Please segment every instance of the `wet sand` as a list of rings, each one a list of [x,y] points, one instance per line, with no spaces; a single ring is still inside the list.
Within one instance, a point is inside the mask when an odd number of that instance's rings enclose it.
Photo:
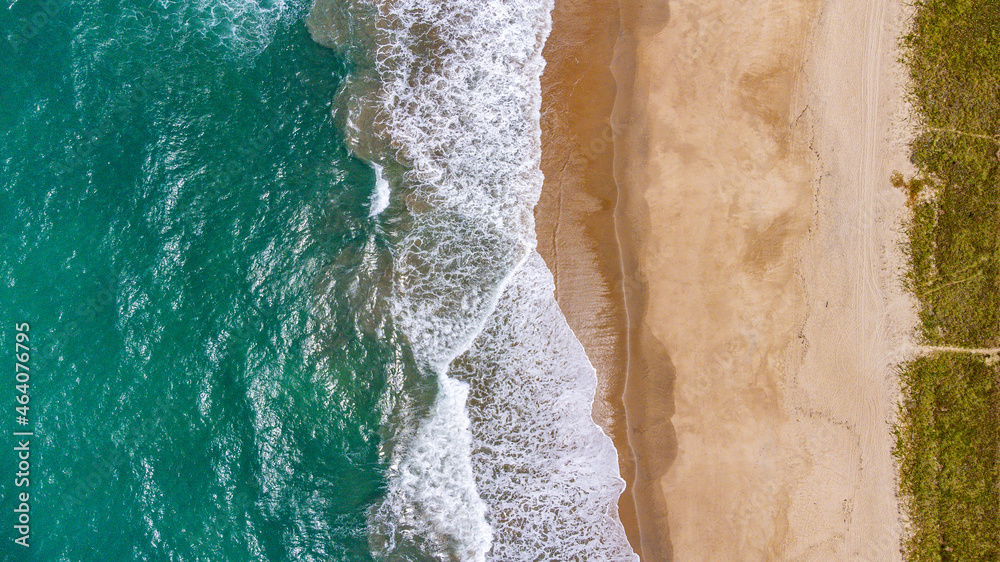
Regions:
[[[642,299],[642,287],[622,272],[634,269],[634,252],[624,239],[631,232],[616,228],[616,216],[621,210],[623,193],[618,190],[615,179],[621,154],[615,148],[615,139],[627,124],[612,119],[631,101],[631,76],[621,76],[622,67],[630,68],[634,57],[633,30],[641,26],[646,32],[666,22],[664,4],[651,3],[645,12],[619,0],[557,0],[553,14],[553,30],[545,46],[546,69],[542,79],[542,168],[546,181],[535,214],[540,253],[555,276],[557,300],[599,374],[593,419],[614,439],[626,488],[619,504],[619,513],[633,548],[646,547],[646,560],[670,560],[665,504],[655,492],[657,477],[667,469],[674,446],[669,420],[672,404],[669,360],[656,341],[628,341],[627,332]],[[631,413],[626,421],[624,396],[633,396]],[[626,372],[644,372],[633,378],[626,389]],[[624,291],[635,293],[627,312]],[[647,396],[650,400],[637,400],[635,396]]]
[[[583,94],[570,85],[579,67],[549,75],[543,116],[546,187],[537,213],[541,251],[556,274],[559,302],[598,369],[602,381],[594,416],[615,439],[629,487],[620,506],[631,539],[645,560],[897,559],[902,525],[897,498],[890,426],[899,394],[893,366],[902,358],[914,320],[911,303],[898,287],[901,262],[897,247],[905,197],[888,183],[892,170],[908,171],[902,77],[893,47],[907,15],[900,0],[722,0],[622,3],[613,65],[616,93],[613,115],[601,117],[614,136],[614,159],[585,157],[598,126],[591,108],[606,108],[600,70],[607,56],[568,37],[585,18],[558,0],[546,58],[575,60],[550,45],[578,45],[575,58],[595,79],[580,79]],[[605,7],[589,3],[586,14],[605,13]],[[568,13],[577,24],[559,27]],[[567,104],[552,92],[569,92]],[[617,186],[606,179],[612,165]]]
[[[542,170],[546,180],[535,213],[538,250],[554,275],[557,300],[572,329],[583,344],[599,375],[593,415],[595,420],[613,440],[619,452],[621,472],[629,487],[619,503],[619,514],[633,545],[638,541],[636,516],[631,491],[634,464],[628,444],[622,395],[624,391],[626,360],[625,313],[621,285],[621,268],[614,228],[614,213],[617,191],[612,173],[613,135],[610,120],[616,90],[610,67],[619,24],[617,0],[557,0],[553,14],[553,30],[545,46],[546,69],[542,78]]]

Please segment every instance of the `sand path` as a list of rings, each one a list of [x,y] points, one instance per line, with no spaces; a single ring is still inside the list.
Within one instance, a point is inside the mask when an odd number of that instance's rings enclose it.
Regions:
[[[903,197],[889,186],[888,178],[895,169],[908,171],[901,99],[901,75],[893,49],[904,15],[898,3],[887,0],[865,2],[829,2],[820,19],[814,58],[808,72],[810,106],[815,107],[815,143],[821,163],[818,187],[816,227],[804,252],[803,271],[810,311],[804,332],[809,345],[799,374],[801,407],[835,429],[826,440],[809,443],[814,461],[838,467],[840,477],[808,477],[801,505],[790,516],[804,521],[830,519],[839,503],[843,522],[827,521],[827,544],[816,549],[803,540],[790,551],[808,559],[897,560],[901,530],[890,422],[894,417],[899,390],[893,366],[906,355],[906,337],[914,321],[909,300],[899,289],[898,223],[902,215]],[[802,536],[814,534],[803,528]]]

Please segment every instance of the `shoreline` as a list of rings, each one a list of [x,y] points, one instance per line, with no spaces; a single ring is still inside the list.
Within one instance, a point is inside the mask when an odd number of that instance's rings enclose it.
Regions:
[[[630,230],[621,227],[622,209],[628,194],[619,188],[624,162],[621,148],[634,105],[633,88],[637,29],[647,34],[666,23],[666,0],[641,8],[631,0],[556,0],[552,14],[553,28],[545,47],[546,68],[542,78],[542,168],[546,180],[535,213],[539,250],[555,279],[557,301],[599,375],[592,417],[612,439],[618,452],[620,472],[627,485],[619,500],[619,515],[633,548],[649,561],[672,559],[665,507],[654,487],[671,461],[675,446],[670,418],[672,412],[672,368],[666,353],[634,319],[642,318],[643,280],[635,275],[636,258]]]
[[[599,299],[618,301],[618,340],[596,337],[585,322],[594,293],[557,289],[557,300],[602,377],[595,403],[595,419],[614,439],[628,487],[619,506],[632,545],[647,560],[721,558],[842,558],[866,554],[896,560],[902,531],[890,426],[900,394],[894,368],[904,358],[915,319],[913,304],[900,287],[899,226],[906,198],[888,182],[892,169],[909,171],[903,72],[895,61],[896,41],[909,13],[901,1],[755,0],[750,7],[725,0],[663,2],[656,6],[620,1],[620,31],[610,66],[617,92],[610,120],[613,139],[614,212],[595,223],[614,232],[614,240],[591,236],[592,245],[616,250],[617,272],[602,261],[603,283],[619,282],[620,292],[599,292]],[[566,182],[553,189],[543,132],[543,168],[547,179],[538,209],[540,250],[562,287],[572,286],[573,269],[593,268],[593,251],[572,253],[560,242],[577,236],[565,214]],[[614,341],[627,343],[625,360],[601,363]],[[557,0],[551,42],[563,36]],[[557,174],[573,173],[567,158]],[[622,389],[618,410],[611,389]],[[592,66],[607,59],[591,53]],[[553,238],[546,254],[544,236]]]
[[[598,377],[592,418],[612,440],[618,453],[620,473],[627,485],[619,500],[618,513],[633,548],[638,542],[636,510],[631,494],[634,466],[629,449],[622,395],[624,391],[626,358],[625,312],[621,292],[621,272],[614,229],[614,212],[617,189],[612,172],[614,149],[610,117],[617,91],[609,69],[619,26],[618,0],[556,0],[552,15],[552,29],[543,51],[546,67],[541,80],[542,171],[545,177],[541,197],[534,211],[539,252],[552,273],[556,289],[556,299],[571,328],[584,347]]]

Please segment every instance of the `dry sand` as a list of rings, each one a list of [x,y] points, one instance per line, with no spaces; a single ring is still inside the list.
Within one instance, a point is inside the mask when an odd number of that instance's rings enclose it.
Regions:
[[[907,170],[901,70],[896,63],[895,44],[906,15],[901,0],[678,0],[670,2],[667,24],[647,3],[619,45],[615,76],[630,99],[619,99],[616,166],[622,195],[618,211],[633,355],[625,394],[629,436],[638,464],[634,489],[644,560],[896,560],[902,526],[897,499],[890,427],[899,393],[894,370],[914,321],[912,305],[899,288],[898,224],[903,215],[904,196],[888,183],[893,169]],[[664,423],[663,383],[673,378],[673,427]],[[676,458],[671,461],[671,432],[676,431]],[[656,483],[642,495],[644,478]]]

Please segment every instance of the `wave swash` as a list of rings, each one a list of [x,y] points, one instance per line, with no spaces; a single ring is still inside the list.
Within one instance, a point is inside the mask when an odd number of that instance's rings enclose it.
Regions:
[[[354,155],[372,163],[380,183],[373,197],[372,220],[383,220],[393,234],[392,316],[417,361],[437,380],[437,396],[415,428],[389,430],[405,437],[387,454],[388,482],[385,500],[371,511],[369,522],[373,554],[380,559],[495,560],[636,560],[617,516],[617,500],[624,487],[611,441],[591,419],[596,373],[554,301],[552,276],[536,251],[532,211],[540,193],[540,76],[545,64],[540,53],[550,30],[551,0],[317,0],[307,21],[314,40],[346,53],[354,70],[339,95],[338,116]],[[393,228],[386,216],[403,216]]]

